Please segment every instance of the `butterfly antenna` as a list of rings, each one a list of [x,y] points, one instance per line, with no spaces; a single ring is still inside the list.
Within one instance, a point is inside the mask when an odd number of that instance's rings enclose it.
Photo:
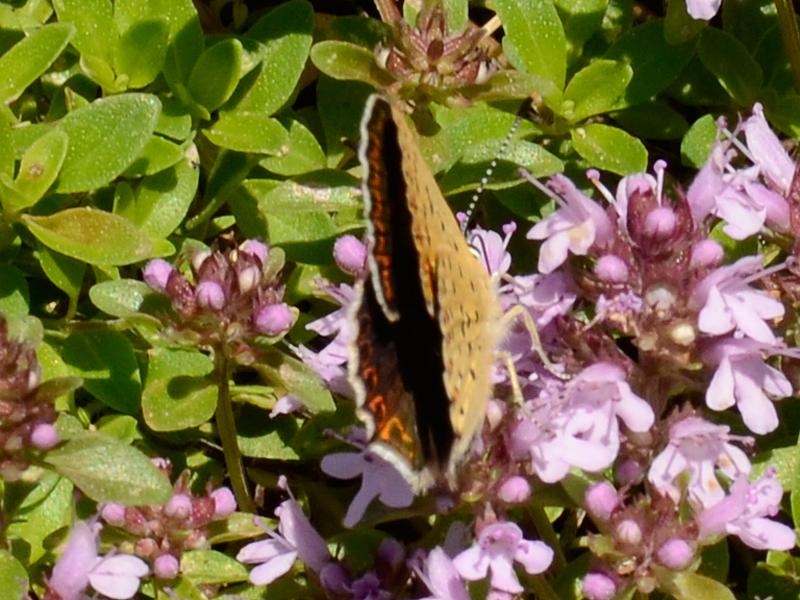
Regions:
[[[522,121],[522,108],[517,114],[508,132],[500,146],[494,158],[486,170],[470,200],[469,204],[465,213],[465,217],[461,221],[461,227],[462,233],[466,233],[468,227],[471,223],[474,211],[480,198],[491,179],[499,161],[505,154],[512,139],[519,127]],[[523,109],[527,104],[527,102],[523,104]]]

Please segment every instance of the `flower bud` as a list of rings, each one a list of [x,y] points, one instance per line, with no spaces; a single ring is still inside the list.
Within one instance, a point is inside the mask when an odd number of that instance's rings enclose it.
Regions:
[[[319,575],[320,582],[323,588],[332,596],[347,595],[350,591],[351,577],[345,568],[337,562],[327,562],[321,569]]]
[[[60,437],[51,423],[41,423],[34,426],[30,435],[30,442],[33,447],[42,450],[47,450],[55,446],[60,441]]]
[[[584,496],[584,504],[589,513],[601,520],[605,521],[609,519],[614,510],[620,504],[620,498],[615,488],[605,481],[601,481],[593,484],[588,487]]]
[[[116,503],[107,503],[101,509],[100,514],[104,521],[110,525],[120,527],[126,523],[126,509],[123,505]]]
[[[154,539],[150,538],[141,538],[135,542],[135,554],[141,557],[146,558],[152,557],[158,550],[158,544]]]
[[[208,308],[215,310],[220,310],[225,304],[225,295],[221,287],[218,283],[211,281],[202,281],[197,286],[195,292],[196,300],[201,307]]]
[[[643,534],[640,526],[634,519],[623,519],[616,525],[615,532],[616,536],[621,542],[632,545],[637,545],[641,542]]]
[[[268,256],[269,250],[266,244],[256,239],[248,239],[239,246],[239,252],[243,254],[248,254],[255,257],[260,261],[262,266],[265,264]]]
[[[164,514],[175,519],[184,520],[192,514],[192,499],[187,493],[177,493],[171,497],[164,507]]]
[[[588,600],[610,600],[617,594],[617,586],[614,579],[603,573],[599,572],[590,572],[583,578],[582,589],[583,593]]]
[[[621,486],[638,483],[642,480],[644,473],[642,465],[636,460],[629,459],[622,462],[616,468],[615,474],[617,483]]]
[[[143,271],[143,279],[151,288],[159,292],[164,293],[166,289],[170,276],[174,270],[174,266],[162,259],[158,258],[148,262]]]
[[[294,321],[294,315],[286,303],[278,303],[276,304],[269,304],[261,307],[255,315],[254,324],[256,330],[264,335],[275,336],[285,333],[290,329]]]
[[[690,564],[694,557],[694,553],[692,547],[684,540],[680,538],[673,538],[661,545],[656,554],[657,558],[661,564],[673,570],[683,570]]]
[[[498,492],[498,497],[503,501],[509,504],[514,504],[526,501],[531,495],[531,489],[530,485],[526,479],[520,476],[511,476],[504,481],[500,486]]]
[[[224,519],[235,511],[237,507],[236,500],[231,490],[227,487],[221,487],[211,492],[211,497],[214,502],[214,508],[213,519]]]
[[[645,218],[644,227],[644,234],[656,240],[664,240],[670,237],[674,233],[677,223],[677,219],[674,211],[668,207],[662,206],[650,211]]]
[[[609,283],[623,283],[628,279],[629,273],[628,267],[622,259],[615,255],[608,255],[600,257],[595,265],[594,270],[595,275],[602,281]]]
[[[153,571],[156,578],[163,579],[172,579],[178,575],[180,565],[178,559],[174,556],[170,554],[163,554],[154,560]]]
[[[720,243],[710,239],[706,239],[699,242],[694,245],[691,250],[690,265],[695,268],[714,268],[719,265],[724,257],[724,251]]]
[[[342,271],[351,275],[356,275],[363,271],[366,262],[367,254],[366,245],[360,240],[352,235],[346,235],[337,239],[334,245],[333,254],[336,263]]]

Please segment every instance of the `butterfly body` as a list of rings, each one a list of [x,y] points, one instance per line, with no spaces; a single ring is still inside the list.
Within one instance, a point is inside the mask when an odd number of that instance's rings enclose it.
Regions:
[[[501,335],[501,312],[491,278],[471,250],[419,149],[419,141],[400,104],[371,96],[362,125],[361,159],[365,169],[364,194],[369,244],[369,276],[357,285],[357,299],[350,314],[355,331],[349,362],[349,378],[355,390],[361,418],[365,421],[375,452],[394,463],[419,490],[444,475],[452,482],[457,464],[463,459],[481,426],[491,391],[490,373],[497,343]]]

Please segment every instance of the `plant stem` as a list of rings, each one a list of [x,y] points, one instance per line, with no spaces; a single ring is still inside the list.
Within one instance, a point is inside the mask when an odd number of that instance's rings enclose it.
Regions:
[[[563,554],[559,539],[553,528],[551,523],[542,507],[538,506],[531,506],[528,510],[537,531],[542,540],[554,550],[554,567],[558,572],[566,567],[566,560]]]
[[[783,40],[784,45],[792,71],[794,83],[795,91],[800,93],[800,31],[798,31],[797,17],[794,12],[793,6],[791,0],[775,0],[774,4],[776,5],[779,26]]]
[[[236,435],[236,429],[229,387],[229,380],[230,372],[227,358],[223,349],[219,349],[215,353],[215,373],[217,377],[218,391],[218,398],[216,412],[216,423],[232,488],[240,511],[255,513],[256,508],[248,488]]]

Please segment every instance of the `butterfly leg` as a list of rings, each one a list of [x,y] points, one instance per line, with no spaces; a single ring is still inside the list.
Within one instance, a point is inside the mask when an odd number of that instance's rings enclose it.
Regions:
[[[515,305],[504,314],[502,320],[505,328],[510,328],[512,324],[518,320],[522,322],[529,334],[531,339],[531,349],[538,354],[545,367],[551,372],[556,373],[555,366],[550,360],[544,349],[539,336],[538,329],[533,318],[528,310],[521,305]]]
[[[498,358],[503,361],[508,374],[511,387],[513,403],[518,406],[522,406],[524,399],[522,393],[518,374],[512,355],[506,351],[498,351],[497,354]]]

